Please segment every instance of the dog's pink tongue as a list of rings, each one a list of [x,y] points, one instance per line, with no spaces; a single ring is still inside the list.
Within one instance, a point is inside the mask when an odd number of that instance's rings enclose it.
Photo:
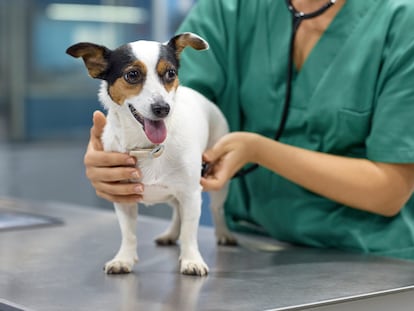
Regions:
[[[145,117],[144,122],[144,130],[147,137],[152,143],[156,144],[160,144],[166,139],[167,133],[166,127],[164,121],[162,120],[155,120],[157,121],[146,119]]]

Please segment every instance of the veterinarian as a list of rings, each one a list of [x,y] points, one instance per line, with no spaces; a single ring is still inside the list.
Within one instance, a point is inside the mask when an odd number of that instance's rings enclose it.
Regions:
[[[274,0],[199,0],[178,31],[196,32],[210,43],[210,50],[200,53],[187,50],[182,54],[180,75],[182,84],[192,87],[216,103],[228,118],[232,133],[224,137],[204,155],[204,160],[214,165],[210,174],[200,180],[205,190],[213,190],[221,187],[243,168],[249,170],[253,163],[260,167],[231,181],[231,188],[225,211],[228,223],[233,230],[262,232],[279,240],[316,247],[375,253],[402,258],[414,259],[414,100],[414,2],[410,0],[294,0],[290,1]],[[118,181],[139,177],[140,172],[131,166],[135,161],[125,154],[103,153],[100,138],[105,120],[104,115],[96,111],[89,145],[85,158],[86,172],[99,196],[112,201],[138,201],[143,185],[136,183],[125,184]]]

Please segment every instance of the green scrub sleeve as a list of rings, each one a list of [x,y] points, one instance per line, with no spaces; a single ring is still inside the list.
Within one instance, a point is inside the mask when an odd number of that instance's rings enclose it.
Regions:
[[[181,84],[196,90],[218,105],[220,109],[227,118],[231,131],[240,130],[243,118],[241,113],[240,94],[240,76],[241,72],[238,58],[240,54],[240,47],[238,39],[239,1],[233,0],[198,0],[193,8],[179,29],[177,33],[188,32],[192,32],[204,38],[209,44],[210,48],[206,51],[196,51],[190,48],[185,49],[181,56],[179,75]],[[248,32],[251,30],[244,27],[243,30]]]
[[[180,72],[180,83],[198,91],[211,100],[216,102],[225,86],[225,82],[227,78],[225,69],[226,67],[226,57],[235,46],[234,39],[230,34],[234,33],[234,25],[235,21],[232,14],[225,15],[223,6],[230,6],[226,10],[236,9],[231,7],[234,1],[207,0],[207,1],[200,0],[194,6],[176,33],[188,32],[192,32],[204,38],[209,44],[210,48],[206,51],[195,51],[190,48],[185,49],[181,57]]]
[[[404,11],[397,12],[393,17],[395,19],[389,31],[385,44],[382,67],[380,71],[377,87],[377,100],[375,104],[374,113],[372,117],[372,129],[366,142],[367,146],[367,157],[372,160],[380,162],[399,163],[414,163],[414,31],[407,31],[414,28],[414,5]]]

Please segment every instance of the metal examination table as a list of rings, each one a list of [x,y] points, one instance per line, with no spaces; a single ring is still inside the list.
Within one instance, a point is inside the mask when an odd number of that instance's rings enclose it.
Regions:
[[[117,221],[114,212],[54,202],[36,203],[0,198],[0,311],[28,310],[57,311],[109,310],[113,311],[146,310],[184,310],[336,310],[377,310],[414,310],[414,263],[365,255],[287,246],[273,241],[239,235],[240,247],[215,247],[212,228],[202,227],[199,232],[200,250],[210,268],[210,274],[203,278],[180,275],[177,260],[179,251],[177,247],[157,247],[152,239],[166,227],[167,222],[156,218],[140,216],[138,226],[138,249],[140,261],[130,275],[105,275],[102,269],[103,264],[113,256],[119,245],[120,235]],[[8,221],[13,227],[1,226],[1,214],[7,221],[14,213],[25,218],[30,227],[18,229],[18,222]],[[40,216],[38,225],[35,219]]]

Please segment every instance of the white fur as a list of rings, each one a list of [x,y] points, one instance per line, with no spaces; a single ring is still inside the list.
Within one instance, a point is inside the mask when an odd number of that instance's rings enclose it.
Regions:
[[[208,268],[198,249],[197,234],[201,208],[201,194],[200,177],[203,151],[210,147],[223,135],[229,131],[226,120],[216,106],[196,91],[180,86],[174,91],[168,93],[157,77],[155,70],[158,54],[158,44],[154,42],[139,41],[131,44],[135,55],[147,66],[148,72],[145,84],[139,95],[129,98],[121,105],[114,103],[107,92],[107,82],[102,82],[99,98],[108,111],[107,122],[103,136],[104,149],[108,151],[128,152],[133,149],[147,147],[152,145],[144,133],[141,125],[132,115],[127,104],[132,104],[139,113],[146,117],[151,117],[150,104],[161,98],[171,106],[171,111],[166,119],[167,137],[163,144],[165,148],[163,154],[158,158],[139,161],[138,165],[143,176],[141,181],[144,185],[143,203],[149,205],[163,202],[173,206],[173,218],[170,227],[155,240],[160,244],[171,244],[180,239],[180,248],[181,272],[185,274],[204,275],[208,273]],[[105,272],[110,273],[122,273],[131,271],[134,263],[138,260],[136,230],[137,204],[117,204],[115,206],[122,233],[121,247],[115,257],[105,265]],[[217,240],[221,244],[234,244],[235,240],[226,227],[223,217],[223,203],[227,194],[227,188],[219,192],[211,194],[211,207]]]

